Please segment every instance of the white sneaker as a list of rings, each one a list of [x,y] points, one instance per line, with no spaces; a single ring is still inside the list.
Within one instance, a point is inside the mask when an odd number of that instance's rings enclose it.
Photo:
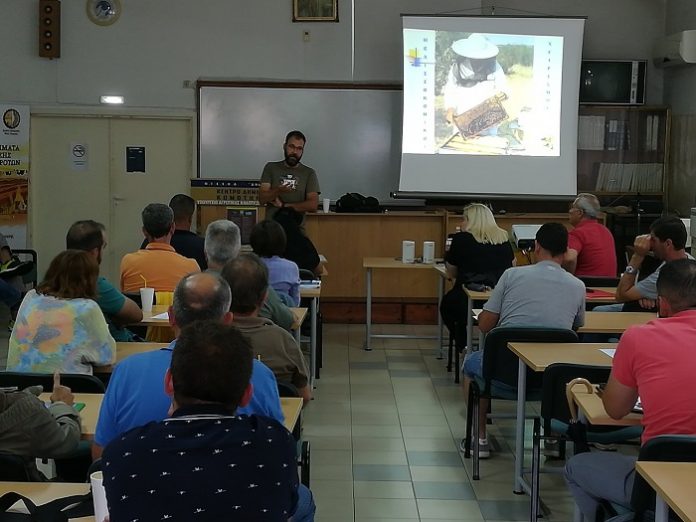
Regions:
[[[490,457],[490,447],[487,438],[483,439],[479,438],[479,459],[486,459]],[[459,446],[459,451],[465,454],[465,447],[466,439],[462,439]],[[473,449],[473,443],[472,445],[472,451]]]

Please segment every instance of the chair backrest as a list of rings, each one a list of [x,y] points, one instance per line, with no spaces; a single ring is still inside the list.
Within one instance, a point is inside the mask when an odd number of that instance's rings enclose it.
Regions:
[[[294,398],[301,397],[296,387],[292,384],[287,382],[281,381],[277,381],[278,392],[280,397],[296,397]]]
[[[507,346],[508,342],[541,342],[545,343],[562,342],[578,342],[577,334],[573,330],[552,328],[516,327],[496,327],[485,335],[482,372],[485,382],[484,394],[489,392],[491,379],[513,387],[517,387],[518,373],[518,358]],[[527,389],[537,388],[541,387],[541,375],[528,369],[527,374]]]
[[[25,459],[20,456],[0,452],[0,481],[27,482],[32,480],[27,471]]]
[[[585,285],[587,287],[615,287],[618,285],[620,278],[618,277],[587,276],[577,276]]]
[[[53,375],[41,373],[7,372],[0,372],[0,387],[9,387],[16,386],[19,390],[32,386],[41,385],[45,393],[53,391]],[[104,383],[98,378],[94,376],[83,374],[61,374],[61,383],[69,388],[76,393],[104,393],[105,389]]]
[[[31,268],[28,272],[22,274],[22,278],[25,285],[30,284],[32,288],[36,288],[38,283],[37,266],[37,262],[38,256],[36,251],[31,249],[15,249],[11,252],[19,257],[21,261],[27,261],[31,262],[33,266]]]
[[[610,372],[610,368],[566,363],[555,363],[548,366],[543,373],[542,382],[542,391],[541,414],[545,433],[549,433],[551,420],[556,419],[568,424],[571,417],[565,393],[566,384],[575,378],[582,377],[593,383],[607,382]]]
[[[696,462],[696,435],[661,435],[651,439],[641,447],[638,460],[647,461],[680,462]],[[636,472],[631,497],[631,506],[636,515],[636,519],[648,510],[655,509],[655,490]]]
[[[310,270],[302,268],[300,268],[299,271],[299,275],[301,280],[306,281],[304,280],[308,280],[310,281],[316,279],[316,275]]]

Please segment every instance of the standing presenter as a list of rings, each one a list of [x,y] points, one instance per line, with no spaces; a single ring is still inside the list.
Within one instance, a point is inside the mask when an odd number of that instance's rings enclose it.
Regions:
[[[278,208],[289,207],[303,214],[307,212],[316,212],[318,205],[319,185],[315,170],[299,162],[303,154],[306,141],[304,134],[296,129],[287,134],[283,145],[284,161],[270,162],[265,165],[260,182],[259,199],[261,204],[267,206],[266,219],[271,219]]]

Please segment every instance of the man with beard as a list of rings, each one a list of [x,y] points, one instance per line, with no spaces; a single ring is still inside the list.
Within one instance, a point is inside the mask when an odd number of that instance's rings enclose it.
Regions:
[[[315,170],[300,163],[306,142],[304,134],[296,129],[287,134],[283,147],[285,160],[276,162],[270,162],[265,165],[260,182],[259,198],[261,203],[267,205],[266,219],[271,219],[278,208],[286,207],[291,208],[303,214],[307,212],[316,212],[318,205],[318,196],[320,190]]]

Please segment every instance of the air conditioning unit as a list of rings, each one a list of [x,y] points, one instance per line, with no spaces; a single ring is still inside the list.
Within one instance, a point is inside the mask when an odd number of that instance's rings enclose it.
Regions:
[[[656,67],[666,67],[691,64],[696,62],[696,30],[688,30],[660,38],[655,43],[653,51],[653,62]]]

